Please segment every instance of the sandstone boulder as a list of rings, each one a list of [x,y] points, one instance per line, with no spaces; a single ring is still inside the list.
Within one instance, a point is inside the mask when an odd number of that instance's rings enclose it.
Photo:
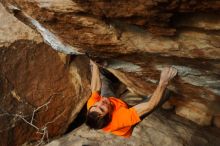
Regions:
[[[173,97],[169,102],[171,107],[175,106],[177,114],[195,122],[201,125],[211,125],[212,119],[220,113],[220,50],[220,35],[219,31],[220,27],[220,1],[214,0],[172,1],[157,0],[119,1],[110,1],[102,0],[96,1],[88,0],[86,1],[76,0],[0,0],[4,7],[16,17],[41,35],[42,38],[36,39],[33,43],[41,46],[42,48],[51,46],[55,50],[71,55],[67,60],[75,57],[72,56],[85,54],[101,64],[106,60],[107,64],[105,68],[112,72],[131,91],[140,95],[150,95],[156,87],[159,77],[161,69],[165,66],[172,66],[178,69],[178,77],[171,84],[169,89],[173,91]],[[69,61],[65,61],[65,54],[62,58],[62,63],[68,64]],[[13,95],[19,99],[17,92],[12,90]],[[13,45],[16,46],[23,46],[19,43]],[[36,35],[28,35],[32,41],[32,37]],[[80,82],[84,83],[83,78]],[[81,64],[80,68],[84,69]],[[46,43],[39,43],[43,41]]]
[[[36,140],[40,143],[47,140],[51,137],[57,136],[63,134],[67,129],[69,125],[74,119],[86,101],[90,93],[89,80],[89,74],[88,59],[85,57],[74,57],[70,60],[68,55],[62,54],[55,51],[48,45],[44,43],[40,35],[30,28],[19,21],[5,10],[1,4],[0,6],[0,31],[3,33],[0,33],[0,123],[1,121],[0,130],[0,145],[4,146],[9,145],[20,145],[25,142],[36,141]]]

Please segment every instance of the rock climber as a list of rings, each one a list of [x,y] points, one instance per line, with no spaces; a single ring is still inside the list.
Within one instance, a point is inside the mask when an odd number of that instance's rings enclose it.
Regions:
[[[172,67],[166,67],[162,70],[157,88],[156,89],[148,101],[143,102],[129,108],[127,104],[121,100],[115,97],[113,92],[111,89],[111,82],[103,75],[99,72],[99,68],[95,62],[90,61],[92,74],[91,83],[91,87],[92,93],[87,103],[87,108],[86,125],[93,129],[101,129],[106,132],[110,132],[113,134],[124,137],[130,137],[132,133],[132,127],[141,121],[142,117],[148,113],[152,112],[152,111],[160,102],[167,87],[170,80],[174,78],[177,73],[176,69]]]

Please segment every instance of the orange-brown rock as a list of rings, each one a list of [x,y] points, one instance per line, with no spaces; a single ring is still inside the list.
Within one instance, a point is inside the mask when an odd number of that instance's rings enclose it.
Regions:
[[[198,124],[203,125],[211,125],[212,115],[205,105],[204,105],[200,103],[194,102],[195,103],[191,102],[186,105],[184,106],[177,106],[175,110],[176,114],[191,120]]]
[[[67,0],[63,1],[59,0],[52,1],[46,0],[37,1],[15,0],[2,1],[4,6],[18,18],[39,32],[47,43],[55,49],[71,54],[87,53],[91,57],[102,61],[107,59],[109,62],[109,68],[124,72],[128,79],[126,85],[132,88],[136,87],[136,93],[145,93],[153,90],[159,78],[159,74],[162,67],[168,65],[172,65],[178,69],[179,77],[175,81],[172,88],[181,98],[176,100],[175,104],[186,103],[196,100],[205,104],[213,115],[219,112],[219,61],[220,57],[219,44],[220,37],[218,32],[220,24],[218,17],[220,4],[219,1],[171,1],[153,1],[140,0],[135,2],[119,1],[120,2],[103,0],[99,1],[73,1]],[[158,36],[148,31],[148,28],[169,36]],[[145,86],[141,88],[142,82]],[[135,80],[137,84],[133,84]]]
[[[0,134],[1,136],[0,145],[5,146],[14,145],[18,146],[26,142],[38,140],[39,143],[45,141],[49,138],[63,134],[67,129],[69,125],[75,118],[77,114],[83,106],[87,99],[90,93],[89,82],[89,74],[88,59],[84,57],[74,57],[70,60],[68,56],[55,51],[48,45],[44,43],[40,35],[32,29],[20,22],[15,17],[11,16],[0,4],[0,19],[4,21],[0,21],[0,31],[4,33],[0,33],[0,116]],[[83,65],[86,68],[82,68]]]
[[[196,0],[190,1],[186,0],[171,1],[159,0],[117,1],[98,0],[100,1],[62,0],[0,0],[6,9],[20,20],[32,28],[39,33],[44,41],[54,49],[67,54],[75,54],[73,55],[85,54],[98,62],[107,61],[108,65],[105,67],[111,72],[132,91],[141,95],[151,94],[156,87],[159,77],[161,69],[165,66],[172,66],[178,69],[178,76],[171,84],[169,88],[175,93],[173,98],[169,102],[176,107],[176,113],[201,125],[210,125],[212,117],[220,114],[220,51],[220,20],[219,16],[220,12],[220,2],[217,0],[204,0],[200,1]]]
[[[220,116],[219,115],[215,115],[217,116],[214,116],[213,120],[213,124],[217,127],[220,128]]]

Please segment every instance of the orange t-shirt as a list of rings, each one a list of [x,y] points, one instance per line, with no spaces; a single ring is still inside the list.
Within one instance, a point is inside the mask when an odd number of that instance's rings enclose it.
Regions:
[[[116,135],[126,137],[130,137],[132,133],[132,126],[141,121],[139,116],[134,108],[128,108],[127,104],[122,101],[121,100],[114,97],[109,97],[109,99],[114,106],[114,109],[112,113],[112,119],[110,123],[105,127],[101,130],[103,130],[106,132],[110,132]],[[98,93],[99,92],[93,92],[90,98],[87,103],[87,109],[88,109],[102,98]]]

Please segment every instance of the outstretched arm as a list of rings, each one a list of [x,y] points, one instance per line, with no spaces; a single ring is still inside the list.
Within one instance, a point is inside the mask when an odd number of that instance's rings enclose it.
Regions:
[[[163,69],[161,73],[159,84],[153,94],[151,98],[148,102],[141,103],[133,107],[136,111],[139,116],[140,117],[149,112],[156,107],[161,99],[166,88],[170,80],[174,78],[174,77],[177,73],[177,70],[174,68],[171,67],[167,67]]]
[[[90,61],[90,62],[92,70],[91,72],[92,72],[91,84],[91,88],[92,92],[97,92],[95,91],[100,92],[101,88],[101,84],[100,75],[99,69],[96,63],[91,60]]]

